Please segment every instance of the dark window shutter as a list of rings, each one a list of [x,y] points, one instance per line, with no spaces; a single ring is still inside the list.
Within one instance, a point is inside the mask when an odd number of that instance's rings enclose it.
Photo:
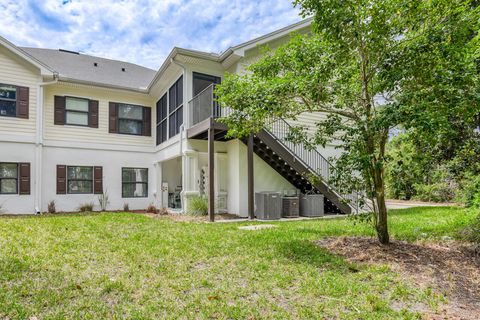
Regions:
[[[144,107],[143,110],[143,135],[146,136],[151,136],[151,108],[147,107]]]
[[[65,101],[66,101],[65,97],[61,96],[55,96],[54,99],[54,124],[57,125],[64,125],[65,123]]]
[[[117,133],[118,131],[117,125],[118,109],[118,104],[111,102],[109,104],[109,132],[112,133]]]
[[[57,191],[57,194],[66,194],[67,189],[66,172],[66,166],[64,165],[57,165],[56,170],[57,183],[56,187]]]
[[[99,105],[98,101],[94,100],[89,100],[89,117],[88,121],[89,123],[89,127],[96,128],[98,128],[98,111],[99,113],[98,106]]]
[[[94,193],[97,194],[102,194],[103,192],[103,168],[98,166],[95,166],[94,169]]]
[[[17,92],[16,115],[19,118],[29,119],[29,88],[27,87],[17,87]]]
[[[19,163],[19,194],[24,195],[28,195],[31,193],[30,188],[31,183],[29,182],[31,181],[30,176],[30,163]]]

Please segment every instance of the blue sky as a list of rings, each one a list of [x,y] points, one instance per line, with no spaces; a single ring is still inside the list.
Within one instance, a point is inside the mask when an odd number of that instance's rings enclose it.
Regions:
[[[0,0],[0,35],[20,46],[69,49],[103,57],[128,61],[157,69],[174,46],[219,53],[229,47],[301,20],[290,0],[116,0]]]

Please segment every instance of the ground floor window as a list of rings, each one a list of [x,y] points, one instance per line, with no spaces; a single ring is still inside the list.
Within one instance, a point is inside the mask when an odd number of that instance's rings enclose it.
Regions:
[[[81,166],[67,166],[67,190],[69,194],[89,194],[93,193],[93,167]]]
[[[148,197],[148,169],[144,168],[122,168],[122,198]]]
[[[18,194],[18,163],[0,163],[0,194]]]

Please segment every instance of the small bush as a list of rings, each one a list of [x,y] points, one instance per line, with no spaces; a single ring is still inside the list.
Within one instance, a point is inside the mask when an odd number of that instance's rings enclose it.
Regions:
[[[454,186],[447,182],[438,182],[440,183],[424,184],[416,184],[415,187],[417,193],[414,197],[414,199],[423,201],[442,202],[448,202],[453,200],[455,196],[455,190],[456,190]]]
[[[50,214],[56,213],[56,204],[54,200],[53,200],[49,202],[48,205],[47,209]]]
[[[159,209],[158,213],[161,215],[168,215],[169,213],[167,208],[163,207]]]
[[[471,224],[462,231],[462,234],[467,241],[472,242],[475,246],[475,250],[479,255],[480,253],[480,215],[478,215]]]
[[[480,175],[469,174],[462,180],[460,189],[457,193],[457,201],[464,203],[468,207],[473,207],[480,208]]]
[[[79,211],[82,212],[92,212],[93,210],[94,204],[92,203],[84,203],[79,206]]]
[[[193,215],[207,215],[208,213],[208,201],[207,197],[201,196],[195,196],[190,198],[188,204],[187,213]]]
[[[123,207],[123,211],[128,212],[130,211],[129,206],[129,204],[128,203],[124,203]]]
[[[98,201],[102,211],[106,211],[106,209],[109,203],[109,198],[108,193],[109,192],[105,191],[99,196],[98,197]]]
[[[156,205],[151,204],[147,207],[146,212],[151,213],[157,214],[158,212],[156,207],[154,206]]]

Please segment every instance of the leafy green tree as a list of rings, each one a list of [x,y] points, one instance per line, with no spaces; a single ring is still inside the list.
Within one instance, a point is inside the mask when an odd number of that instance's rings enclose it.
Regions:
[[[262,129],[273,116],[292,120],[304,112],[323,112],[327,118],[317,124],[315,135],[310,135],[301,127],[293,128],[290,137],[293,141],[301,140],[314,147],[338,138],[343,144],[343,154],[336,159],[335,174],[331,181],[342,194],[364,189],[373,206],[373,221],[380,243],[389,244],[389,238],[385,197],[385,150],[390,130],[401,124],[407,128],[414,127],[423,132],[431,132],[448,125],[448,117],[453,114],[472,115],[479,107],[479,91],[476,59],[479,55],[478,36],[479,11],[469,1],[451,0],[424,1],[418,0],[344,0],[297,0],[293,3],[300,8],[303,16],[313,15],[314,21],[311,35],[294,35],[290,42],[274,51],[266,51],[261,60],[249,66],[247,75],[227,75],[216,93],[221,104],[230,107],[234,112],[225,121],[233,136],[247,135]]]

